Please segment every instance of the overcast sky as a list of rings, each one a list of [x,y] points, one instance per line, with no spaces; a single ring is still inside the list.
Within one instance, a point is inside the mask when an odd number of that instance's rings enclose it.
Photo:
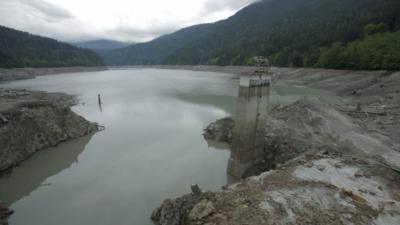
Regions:
[[[170,33],[184,27],[196,24],[215,21],[229,17],[239,10],[256,0],[0,0],[0,24],[17,29],[64,41],[83,41],[102,38],[125,41],[140,42],[147,41],[163,34]]]

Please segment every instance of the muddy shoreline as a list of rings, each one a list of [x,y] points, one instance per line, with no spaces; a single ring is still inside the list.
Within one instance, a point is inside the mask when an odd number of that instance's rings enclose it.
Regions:
[[[15,80],[30,79],[37,77],[35,76],[47,75],[67,73],[84,72],[90,72],[107,70],[109,68],[105,67],[60,67],[58,68],[14,68],[10,69],[0,68],[0,82],[11,81]]]

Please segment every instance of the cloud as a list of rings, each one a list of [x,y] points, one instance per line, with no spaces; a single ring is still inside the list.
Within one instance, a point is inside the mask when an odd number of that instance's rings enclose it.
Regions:
[[[170,0],[166,1],[162,0],[0,0],[0,24],[6,26],[44,36],[70,42],[98,39],[110,39],[124,41],[141,42],[150,40],[162,35],[175,31],[181,28],[201,23],[207,23],[227,18],[242,8],[257,0]]]
[[[257,0],[218,0],[220,1],[212,0],[206,0],[203,5],[203,10],[206,12],[217,12],[223,10],[238,10],[256,1]]]
[[[70,27],[76,26],[76,22],[74,15],[64,8],[55,4],[47,2],[43,0],[0,0],[0,24],[5,26],[39,35],[57,39],[60,40],[66,40],[69,38],[73,38],[77,33]],[[80,27],[79,23],[77,27]]]
[[[41,13],[45,16],[50,18],[59,19],[68,19],[73,18],[73,15],[67,10],[61,7],[51,3],[40,0],[19,0],[26,4],[30,6],[34,9]]]
[[[56,21],[64,19],[68,19],[73,18],[73,17],[72,13],[61,7],[52,3],[46,2],[42,0],[19,0],[21,3],[26,5],[30,7],[37,12],[41,14],[47,19]]]
[[[144,28],[125,26],[120,26],[107,32],[108,36],[112,36],[121,38],[123,40],[128,40],[133,37],[135,37],[135,42],[145,41],[153,39],[161,35],[170,33],[178,29],[180,27],[174,26],[153,26],[150,28]]]

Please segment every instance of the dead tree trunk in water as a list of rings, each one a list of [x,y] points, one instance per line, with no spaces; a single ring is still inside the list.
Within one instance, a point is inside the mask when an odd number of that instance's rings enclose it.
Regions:
[[[98,95],[98,104],[101,105],[102,105],[101,97],[99,93]]]

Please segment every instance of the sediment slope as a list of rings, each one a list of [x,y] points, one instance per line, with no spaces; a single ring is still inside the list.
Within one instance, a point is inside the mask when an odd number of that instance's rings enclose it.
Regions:
[[[96,124],[90,122],[73,112],[69,107],[75,103],[74,97],[63,94],[51,94],[43,92],[19,90],[10,90],[0,89],[0,171],[13,167],[29,157],[38,151],[48,147],[54,146],[62,142],[84,136],[97,130]]]

